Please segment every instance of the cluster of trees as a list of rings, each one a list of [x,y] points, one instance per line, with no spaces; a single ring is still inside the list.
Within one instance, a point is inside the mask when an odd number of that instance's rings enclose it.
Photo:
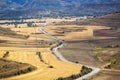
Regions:
[[[81,75],[82,76],[91,72],[92,72],[92,69],[85,66],[82,66]]]
[[[33,68],[29,67],[26,69],[17,71],[14,75],[18,75],[28,73],[26,72],[31,72],[33,70],[31,69]]]
[[[32,71],[33,69],[30,67],[27,68],[23,70],[19,70],[15,72],[10,73],[0,74],[0,78],[4,78],[9,77],[16,75],[19,75],[27,73]],[[5,67],[10,67],[6,65]]]
[[[36,52],[36,56],[37,54],[41,62],[45,62],[44,61],[42,58],[41,52]]]
[[[78,74],[74,74],[69,77],[66,78],[60,77],[56,80],[73,80],[85,75],[93,71],[92,70],[92,69],[85,66],[82,66],[82,68],[80,72],[82,73]]]
[[[116,48],[120,47],[119,45],[109,45],[104,48]]]

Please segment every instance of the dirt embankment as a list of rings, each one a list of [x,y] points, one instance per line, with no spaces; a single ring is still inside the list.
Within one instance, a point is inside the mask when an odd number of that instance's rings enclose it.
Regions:
[[[21,63],[13,61],[7,60],[0,58],[0,79],[3,78],[5,78],[18,75],[27,73],[32,71],[36,69],[37,68],[33,66],[25,63]]]

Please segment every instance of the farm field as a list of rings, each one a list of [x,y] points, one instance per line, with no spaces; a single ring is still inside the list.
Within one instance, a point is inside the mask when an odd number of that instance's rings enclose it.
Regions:
[[[93,19],[84,20],[78,23],[73,22],[64,22],[64,24],[61,22],[56,25],[56,24],[54,25],[58,27],[54,27],[52,26],[46,29],[46,30],[53,35],[54,35],[59,38],[63,39],[66,43],[66,44],[62,49],[61,47],[60,51],[64,57],[73,62],[82,63],[82,64],[94,66],[102,68],[102,66],[106,64],[108,62],[105,62],[105,60],[110,58],[111,57],[104,56],[102,62],[101,61],[101,60],[96,59],[95,55],[93,54],[94,52],[93,50],[96,48],[105,48],[107,50],[106,46],[107,47],[114,47],[110,49],[112,50],[110,51],[105,51],[104,55],[105,54],[106,56],[106,53],[110,56],[111,52],[115,57],[114,53],[117,52],[118,52],[116,55],[118,56],[119,54],[119,47],[118,48],[118,49],[114,49],[115,46],[118,46],[120,45],[120,38],[119,33],[120,35],[119,22],[119,14],[120,16],[119,12],[118,14],[112,14]],[[119,79],[120,72],[116,72],[109,72],[114,74],[111,74],[110,75],[108,71],[104,71],[100,73],[100,76],[96,76],[100,78],[93,78],[93,80],[95,79],[95,80],[99,79],[100,80],[104,79],[107,80],[117,80],[117,78]],[[99,56],[98,57],[102,55],[101,53],[98,53]],[[119,66],[119,62],[115,65]],[[100,25],[104,25],[105,26],[100,26]],[[82,30],[78,30],[82,28]],[[80,27],[79,28],[79,29],[76,28]],[[74,25],[77,24],[79,25]],[[104,61],[105,63],[103,63]],[[114,21],[115,20],[117,21]],[[96,26],[97,25],[99,26]],[[47,30],[48,29],[50,30]],[[71,30],[72,29],[74,30]],[[119,61],[119,58],[118,59]],[[105,75],[107,76],[104,76]],[[103,77],[105,78],[102,78]]]
[[[98,25],[80,25],[72,24],[68,25],[68,23],[67,24],[61,25],[55,24],[65,20],[67,19],[44,19],[43,21],[45,20],[47,24],[45,26],[44,23],[38,23],[33,27],[28,27],[27,24],[19,24],[17,28],[15,25],[4,25],[6,24],[1,25],[1,27],[0,31],[3,35],[0,35],[0,58],[4,58],[2,57],[4,56],[6,51],[9,51],[9,55],[4,59],[11,61],[14,61],[31,65],[37,68],[33,71],[29,73],[25,74],[21,74],[20,76],[16,76],[8,78],[5,79],[8,80],[24,80],[28,79],[31,80],[35,79],[35,80],[39,79],[43,80],[53,80],[58,78],[61,77],[65,78],[75,74],[79,74],[82,68],[82,66],[75,65],[60,61],[52,52],[51,49],[52,48],[59,44],[59,43],[54,40],[48,36],[40,32],[40,28],[44,27],[44,31],[45,31],[53,36],[57,37],[57,38],[62,40],[65,41],[65,45],[60,49],[59,50],[61,53],[66,59],[75,63],[101,68],[101,72],[91,78],[93,80],[103,80],[101,79],[108,80],[112,80],[118,78],[119,78],[120,73],[119,72],[119,57],[115,57],[119,54],[119,49],[120,39],[119,37],[120,29],[114,29],[108,26]],[[33,21],[39,22],[39,19],[29,19],[31,20],[26,20],[26,22]],[[107,63],[112,60],[113,60],[117,61],[110,64]],[[76,20],[72,19],[70,20],[66,20],[68,21],[66,22],[73,22]],[[110,67],[110,69],[106,69],[105,67]],[[9,34],[5,32],[8,30]],[[116,58],[114,59],[110,57],[114,57]],[[109,71],[109,70],[113,70],[113,71]],[[108,74],[110,73],[112,72],[112,74]]]
[[[30,27],[30,28],[26,26],[19,28],[17,28],[10,26],[10,30],[11,34],[7,34],[8,35],[2,36],[1,34],[0,51],[0,58],[4,58],[2,57],[4,56],[6,51],[10,52],[9,53],[9,55],[4,59],[8,60],[22,63],[26,63],[31,65],[37,68],[33,71],[29,73],[18,75],[20,76],[9,77],[11,78],[4,78],[7,80],[39,80],[37,79],[46,80],[53,80],[58,78],[61,77],[65,78],[75,74],[79,74],[81,70],[81,66],[76,65],[67,63],[61,61],[52,53],[51,48],[56,46],[57,44],[58,46],[58,42],[50,38],[39,31],[40,27]],[[29,37],[25,38],[26,39],[17,36],[18,35],[25,36],[29,35]],[[5,32],[5,30],[7,30],[8,25],[4,30],[4,34],[6,34]],[[40,52],[40,54],[39,55],[36,53]],[[3,28],[4,28],[3,24],[2,27]],[[15,33],[16,36],[14,36]],[[15,37],[10,37],[13,36]],[[13,32],[14,34],[12,34]]]
[[[36,48],[20,48],[10,47],[12,48],[5,47],[1,47],[0,49],[1,53],[2,51],[6,51],[6,50],[10,52],[9,57],[8,55],[7,60],[11,60],[19,62],[27,63],[32,65],[38,68],[37,69],[37,70],[34,71],[30,73],[19,76],[13,77],[6,79],[7,80],[22,80],[20,79],[24,80],[28,79],[30,80],[37,79],[35,80],[39,79],[43,79],[46,80],[50,79],[54,80],[52,79],[56,79],[60,77],[67,77],[73,74],[77,74],[80,73],[81,67],[76,65],[66,63],[58,60],[54,55],[54,54],[51,53],[50,48],[40,48],[37,50],[41,52],[42,60],[41,62],[40,58],[36,55]],[[48,67],[50,66],[53,66],[53,68]],[[31,77],[29,76],[32,75]]]

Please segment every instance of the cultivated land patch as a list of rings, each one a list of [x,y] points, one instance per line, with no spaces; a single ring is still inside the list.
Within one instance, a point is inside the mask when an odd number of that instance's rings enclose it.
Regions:
[[[27,80],[25,79],[31,80],[35,80],[33,79],[37,80],[39,79],[46,80],[52,80],[56,79],[60,77],[64,77],[63,78],[71,76],[73,74],[79,74],[81,69],[81,66],[79,66],[63,62],[57,59],[55,55],[51,53],[51,52],[50,48],[39,48],[38,51],[40,51],[41,55],[41,57],[39,57],[36,53],[37,49],[35,48],[20,48],[10,47],[12,48],[8,47],[1,47],[0,50],[1,53],[7,50],[8,52],[9,50],[9,55],[10,56],[6,57],[6,59],[15,61],[19,62],[26,63],[30,64],[38,68],[37,69],[37,70],[34,71],[30,73],[22,75],[15,77],[5,79],[8,80],[12,80],[10,79],[17,80]],[[42,62],[41,60],[42,58]],[[50,67],[51,66],[53,67]]]
[[[94,57],[93,51],[95,48],[96,47],[103,47],[101,48],[108,46],[116,46],[116,44],[119,44],[119,39],[118,34],[117,36],[113,36],[115,35],[119,33],[119,31],[116,33],[117,30],[114,30],[119,27],[113,28],[105,27],[107,25],[108,27],[110,23],[108,23],[103,26],[99,25],[100,26],[93,25],[95,26],[91,26],[85,23],[88,26],[83,25],[84,21],[83,22],[83,23],[75,25],[75,24],[73,25],[72,21],[67,21],[72,24],[70,25],[62,25],[52,25],[56,22],[54,21],[49,21],[47,22],[52,23],[44,30],[46,31],[54,36],[66,41],[67,44],[61,49],[59,50],[61,51],[63,56],[69,60],[78,63],[80,63],[93,66],[101,67],[103,64],[103,63]],[[33,48],[26,48],[24,47],[20,49],[16,48],[11,48],[13,49],[9,51],[13,51],[9,57],[7,58],[11,60],[13,59],[15,61],[28,63],[39,68],[34,73],[30,73],[23,76],[16,77],[10,78],[13,79],[21,80],[26,80],[29,75],[29,80],[38,79],[40,78],[45,80],[52,79],[56,79],[60,77],[64,77],[63,78],[71,76],[72,73],[77,74],[80,72],[81,68],[82,67],[80,67],[62,62],[57,59],[54,54],[51,54],[50,48],[48,45],[47,47],[38,49],[37,50]],[[24,27],[19,29],[20,28],[15,28],[11,27],[11,31],[12,30],[19,34],[26,35],[26,34],[30,36],[29,37],[27,40],[30,42],[36,40],[36,34],[38,38],[39,36],[38,40],[48,40],[52,41],[50,38],[39,32],[39,27],[32,28],[28,28]],[[105,71],[107,76],[104,76],[103,72],[100,73],[101,76],[97,77],[101,79],[103,79],[100,77],[104,77],[105,80],[107,80],[107,77],[110,76],[111,76],[109,79],[111,78],[118,77],[119,74],[112,75],[107,73],[107,71]],[[36,52],[40,52],[41,53],[40,55],[36,55]],[[105,34],[103,38],[102,32],[103,33]],[[4,49],[1,47],[3,50],[7,50],[7,48]],[[31,46],[34,44],[38,44],[37,43],[33,43]],[[34,76],[35,77],[30,77],[30,75]],[[102,23],[106,21],[104,18],[105,21],[102,21]],[[111,34],[111,33],[111,29],[113,33]],[[92,21],[92,22],[96,21],[94,20]],[[88,21],[89,24],[91,21],[90,22]],[[95,23],[96,25],[97,21]],[[49,76],[49,77],[47,76],[48,74]],[[4,43],[4,38],[3,41]],[[60,70],[62,69],[63,71]],[[60,20],[59,22],[61,22]],[[113,25],[111,26],[113,27]],[[33,60],[34,58],[34,62]],[[95,79],[97,79],[96,77]],[[117,20],[118,22],[118,19]],[[14,51],[15,50],[17,51]]]
[[[17,76],[23,74],[25,74],[32,71],[36,69],[37,68],[33,66],[25,63],[23,63],[12,61],[7,60],[0,58],[0,79],[9,77],[13,76]]]
[[[12,77],[8,78],[5,79],[8,80],[39,80],[37,79],[46,80],[53,80],[58,78],[61,77],[65,78],[70,76],[74,74],[80,74],[81,72],[81,66],[71,64],[60,61],[51,51],[51,47],[55,47],[58,43],[53,40],[47,36],[41,33],[40,31],[40,27],[27,27],[25,26],[20,28],[16,28],[13,26],[11,26],[10,29],[11,30],[17,34],[23,35],[27,35],[27,39],[13,38],[10,36],[1,36],[0,45],[0,55],[1,59],[3,57],[5,52],[8,51],[9,51],[9,55],[6,57],[4,58],[7,60],[11,60],[16,62],[25,63],[35,66],[37,69],[34,71],[33,72],[22,75]],[[4,27],[3,25],[2,27]]]
[[[95,76],[90,79],[91,80],[119,80],[120,78],[120,72],[108,71],[103,71],[99,73]]]
[[[73,22],[67,21],[68,22],[63,21],[59,23],[54,26],[47,28],[48,30],[47,31],[53,35],[54,35],[59,38],[64,40],[68,43],[61,49],[60,48],[61,52],[63,48],[63,50],[62,54],[63,54],[65,58],[74,62],[86,64],[101,67],[103,64],[104,66],[104,63],[100,61],[95,58],[93,53],[93,49],[97,47],[99,48],[100,47],[104,48],[108,46],[112,47],[119,46],[120,42],[120,38],[119,34],[120,32],[119,27],[120,21],[119,17],[120,15],[119,13],[117,14],[112,14],[105,16],[93,19],[91,19],[75,22],[77,21]],[[99,79],[104,80],[102,79],[106,80],[113,79],[113,80],[119,78],[120,73],[112,72],[104,71],[105,74],[104,74],[103,74],[103,70],[100,74]],[[75,26],[76,23],[77,27],[84,27],[86,29],[86,33],[85,30],[76,32],[72,32],[70,29],[70,25],[71,27]],[[59,27],[64,27],[60,29],[59,28]],[[103,26],[107,26],[108,27],[103,27]],[[113,73],[114,74],[109,74],[109,73]],[[115,67],[115,63],[113,66]],[[55,35],[56,33],[57,32],[57,35]],[[80,55],[78,54],[79,52],[80,54]],[[119,66],[119,65],[120,64],[116,65]],[[104,76],[104,78],[102,78],[103,76]],[[108,53],[109,55],[109,50]],[[85,26],[86,25],[88,26]],[[58,30],[57,29],[58,27]],[[59,30],[59,33],[58,31]],[[118,59],[119,61],[119,58]]]

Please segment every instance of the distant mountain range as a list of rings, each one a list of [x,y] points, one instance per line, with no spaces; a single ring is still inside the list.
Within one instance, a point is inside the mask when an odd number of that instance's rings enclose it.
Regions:
[[[77,16],[90,15],[94,15],[94,16],[106,14],[115,12],[119,12],[120,10],[120,0],[0,0],[0,17],[3,18],[12,18],[10,17],[14,18],[23,17],[29,18],[27,17],[35,17],[46,16],[50,17],[63,16]]]

